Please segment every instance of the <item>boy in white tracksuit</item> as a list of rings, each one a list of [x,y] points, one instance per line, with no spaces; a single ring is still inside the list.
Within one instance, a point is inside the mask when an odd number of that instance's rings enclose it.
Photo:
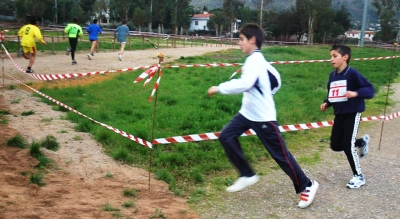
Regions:
[[[280,88],[280,76],[276,69],[269,64],[265,59],[260,50],[264,37],[262,29],[256,24],[248,24],[241,28],[239,44],[241,48],[242,52],[249,55],[246,60],[242,68],[242,74],[240,78],[231,80],[209,88],[208,93],[211,97],[214,93],[229,94],[234,94],[243,93],[242,105],[238,114],[222,129],[219,139],[228,157],[234,166],[238,169],[240,176],[233,185],[227,188],[227,192],[237,192],[257,182],[259,178],[251,168],[243,153],[238,138],[240,135],[249,129],[253,129],[269,153],[286,174],[290,177],[293,183],[296,193],[301,193],[299,207],[304,208],[311,204],[319,186],[317,182],[308,178],[301,169],[296,161],[287,148],[278,127],[275,105],[273,98],[273,94]]]

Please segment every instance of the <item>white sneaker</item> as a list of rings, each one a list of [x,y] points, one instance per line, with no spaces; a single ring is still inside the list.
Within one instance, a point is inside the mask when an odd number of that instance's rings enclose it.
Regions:
[[[305,208],[309,206],[312,203],[319,186],[319,184],[317,181],[313,180],[312,179],[312,183],[311,187],[306,187],[304,191],[301,192],[300,197],[300,201],[298,205],[299,208]]]
[[[240,177],[235,181],[233,185],[232,185],[227,188],[226,189],[227,192],[237,192],[249,186],[254,184],[259,181],[259,177],[256,175],[255,175],[251,177]]]
[[[362,186],[366,184],[366,183],[365,179],[364,174],[359,174],[361,175],[354,175],[353,177],[346,186],[347,188],[352,189],[360,188]]]
[[[120,55],[118,55],[118,58],[121,62],[122,60],[122,56]]]
[[[370,136],[367,134],[365,134],[362,138],[363,142],[361,147],[359,147],[360,157],[362,158],[366,156],[368,152],[368,145],[370,140]]]
[[[91,55],[89,54],[87,54],[88,59],[91,60]]]

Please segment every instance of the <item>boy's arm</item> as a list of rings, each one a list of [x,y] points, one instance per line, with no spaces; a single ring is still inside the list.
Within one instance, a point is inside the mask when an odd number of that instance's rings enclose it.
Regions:
[[[83,35],[83,31],[81,27],[79,25],[79,28],[78,35],[81,36]]]
[[[43,38],[43,37],[39,28],[35,28],[34,31],[35,31],[34,34],[37,39],[43,44],[47,44],[46,43]]]
[[[357,96],[364,99],[370,99],[374,97],[375,91],[373,85],[364,77],[360,74],[357,74],[360,85],[360,90],[359,88],[356,92],[359,94]]]
[[[329,108],[331,105],[332,107],[332,105],[328,99],[330,90],[330,81],[328,81],[327,86],[327,91],[328,91],[326,99],[323,101],[323,104],[326,104],[326,108]]]
[[[69,28],[69,25],[67,25],[64,30],[64,32],[68,34],[69,30],[70,26]]]
[[[24,29],[23,31],[24,27],[20,28],[20,29],[18,33],[19,36],[22,37],[23,37],[23,35]]]

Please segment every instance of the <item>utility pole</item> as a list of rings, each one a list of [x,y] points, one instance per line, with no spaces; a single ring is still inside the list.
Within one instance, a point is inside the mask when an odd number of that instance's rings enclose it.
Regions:
[[[55,4],[54,8],[55,12],[55,20],[54,25],[58,24],[57,23],[57,9],[58,11],[57,4],[57,0],[55,0]]]
[[[260,26],[262,29],[262,24],[263,10],[263,6],[264,0],[261,0],[260,13]]]
[[[364,6],[363,15],[361,31],[360,35],[360,39],[359,46],[362,47],[364,46],[364,39],[366,26],[367,14],[368,5],[369,1],[368,0],[364,0]]]
[[[152,12],[153,4],[153,0],[151,0],[150,7],[150,18],[149,29],[149,33],[152,27]]]

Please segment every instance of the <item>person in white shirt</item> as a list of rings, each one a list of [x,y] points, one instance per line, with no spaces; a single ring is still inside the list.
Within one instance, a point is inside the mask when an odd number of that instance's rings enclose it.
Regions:
[[[281,85],[280,76],[276,69],[267,62],[260,51],[264,37],[263,30],[256,24],[248,24],[240,29],[239,44],[241,48],[242,52],[249,55],[246,60],[242,68],[242,74],[240,78],[231,80],[209,88],[207,93],[211,96],[216,93],[225,94],[223,95],[243,93],[242,104],[238,114],[234,116],[230,122],[224,127],[218,138],[232,164],[238,169],[240,176],[233,184],[226,189],[229,192],[237,192],[259,181],[259,177],[255,173],[249,164],[242,150],[238,137],[249,129],[253,129],[269,153],[285,173],[289,176],[293,183],[296,193],[300,193],[300,201],[297,207],[304,208],[308,207],[312,203],[319,186],[317,181],[309,179],[302,170],[293,156],[288,150],[280,132],[278,127],[276,110],[273,96],[279,89]]]

